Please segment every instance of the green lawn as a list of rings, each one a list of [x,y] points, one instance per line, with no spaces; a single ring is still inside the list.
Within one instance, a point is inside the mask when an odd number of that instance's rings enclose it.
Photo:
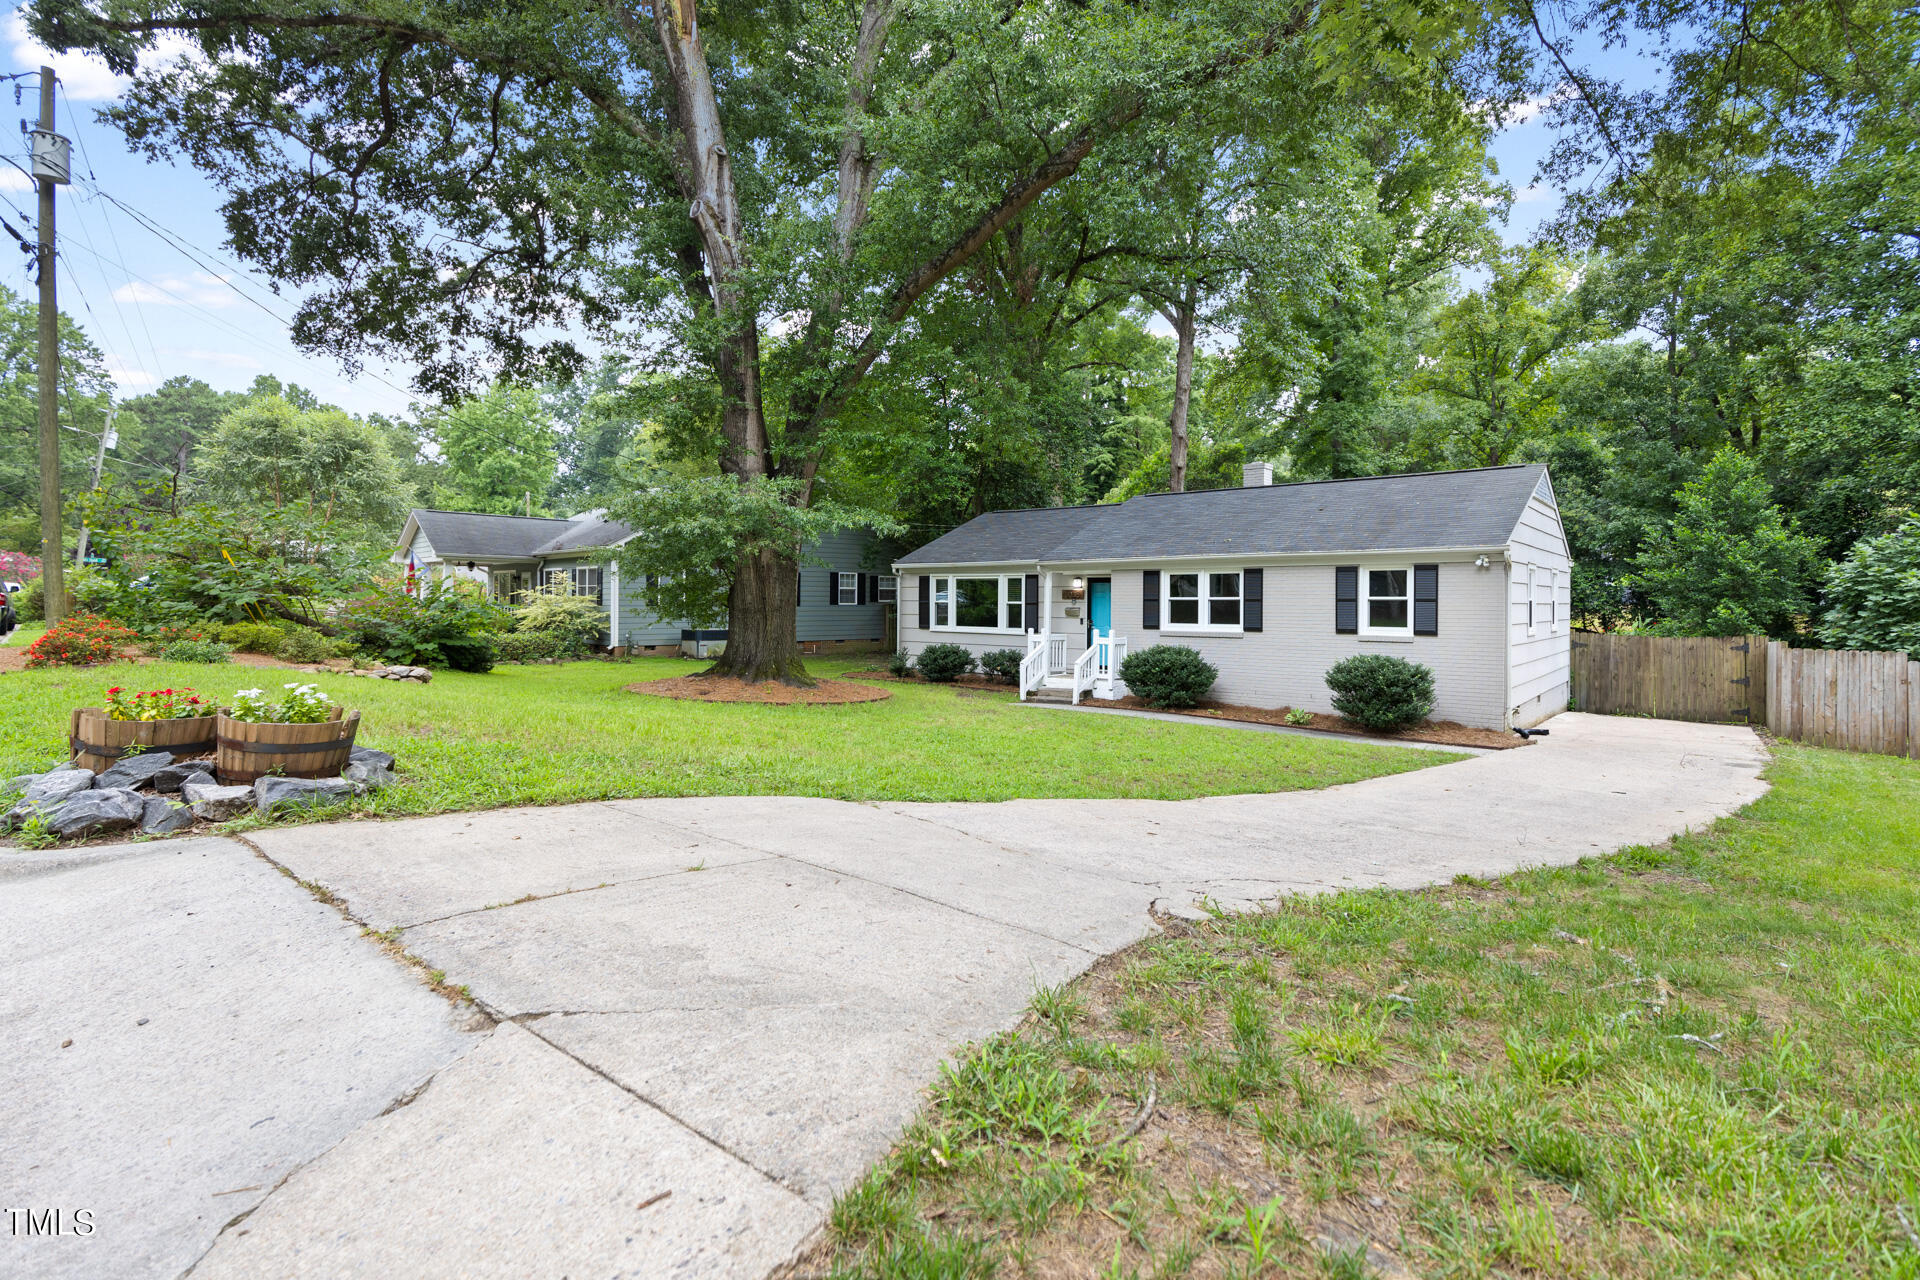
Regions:
[[[239,688],[310,679],[363,717],[360,741],[398,754],[408,781],[372,803],[380,813],[413,813],[636,796],[787,794],[859,800],[1001,800],[1022,797],[1130,797],[1174,799],[1213,794],[1314,788],[1439,764],[1457,757],[1426,751],[1019,707],[1010,696],[899,684],[886,702],[834,707],[696,704],[624,693],[624,684],[697,672],[703,665],[669,658],[505,668],[483,676],[442,673],[427,686],[226,665],[146,664],[0,674],[0,771],[39,769],[61,752],[70,708],[98,704],[106,686],[191,687],[227,700]],[[837,673],[872,662],[844,660],[811,663],[817,673]]]
[[[0,641],[0,645],[25,647],[30,645],[46,631],[47,627],[44,622],[21,622],[12,633]]]
[[[833,1209],[834,1236],[799,1271],[850,1277],[1087,1276],[1120,1277],[1414,1274],[1427,1276],[1920,1277],[1920,762],[1780,746],[1769,796],[1705,834],[1568,868],[1423,892],[1359,892],[1299,901],[1144,943],[1067,988],[1040,993],[1027,1027],[983,1046],[944,1076],[931,1106],[888,1162]],[[1151,1090],[1158,1104],[1138,1137],[1127,1136]]]

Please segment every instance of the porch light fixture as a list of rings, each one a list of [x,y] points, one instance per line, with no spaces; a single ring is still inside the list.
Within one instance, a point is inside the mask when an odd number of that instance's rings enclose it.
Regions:
[[[467,562],[466,568],[470,571],[475,570],[475,562],[471,560]]]
[[[1084,589],[1084,580],[1079,577],[1072,578],[1071,587],[1074,591],[1080,591]]]
[[[1474,563],[1476,568],[1484,570],[1490,566],[1490,560],[1487,555],[1483,554],[1478,556]]]

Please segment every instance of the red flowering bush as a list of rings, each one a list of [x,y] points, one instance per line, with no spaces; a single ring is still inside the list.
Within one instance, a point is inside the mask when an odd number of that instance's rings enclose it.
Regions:
[[[113,660],[122,648],[133,643],[137,637],[133,631],[110,619],[90,614],[77,614],[69,617],[43,635],[27,648],[26,667],[33,668],[60,665],[89,665]]]
[[[23,583],[38,577],[41,571],[41,563],[39,558],[22,552],[0,550],[0,580],[18,581]]]

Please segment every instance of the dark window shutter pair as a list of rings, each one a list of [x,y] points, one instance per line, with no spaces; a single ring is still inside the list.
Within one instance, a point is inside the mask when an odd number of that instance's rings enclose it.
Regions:
[[[1264,614],[1264,573],[1262,568],[1242,569],[1242,629],[1248,632],[1258,632],[1263,630]]]
[[[1026,574],[1024,578],[1023,595],[1023,629],[1030,632],[1040,630],[1040,625],[1039,574]]]
[[[1160,600],[1161,572],[1156,570],[1147,570],[1142,572],[1142,629],[1160,629]]]
[[[1438,616],[1438,565],[1415,565],[1413,569],[1412,614],[1413,634],[1430,636],[1438,634],[1437,620]]]
[[[1359,568],[1355,566],[1336,566],[1335,629],[1337,634],[1356,634],[1358,630],[1358,586]]]
[[[919,575],[918,580],[917,600],[918,618],[918,627],[923,630],[931,629],[931,580],[929,575]]]

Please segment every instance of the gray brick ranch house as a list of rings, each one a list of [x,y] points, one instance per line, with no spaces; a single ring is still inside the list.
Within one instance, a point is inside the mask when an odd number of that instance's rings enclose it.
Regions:
[[[409,513],[391,560],[425,582],[454,577],[478,583],[495,599],[507,604],[532,587],[554,584],[563,574],[574,594],[595,596],[607,612],[606,646],[644,652],[701,651],[726,637],[725,629],[696,631],[682,621],[658,618],[645,607],[641,582],[622,582],[616,565],[598,563],[598,554],[623,544],[635,531],[595,510],[568,519],[417,509]],[[843,531],[807,548],[826,565],[805,564],[799,572],[798,638],[806,652],[866,651],[886,644],[896,591],[896,577],[868,571],[872,540],[861,533]]]
[[[1222,703],[1332,711],[1323,673],[1358,652],[1390,653],[1423,663],[1435,672],[1435,717],[1479,727],[1528,727],[1566,708],[1570,687],[1570,556],[1547,468],[1531,465],[1276,485],[1269,464],[1254,463],[1237,489],[1144,495],[1118,504],[988,512],[900,558],[900,643],[910,654],[944,641],[980,651],[1021,649],[1021,697],[1058,689],[1074,700],[1125,696],[1117,671],[1126,654],[1157,643],[1183,644],[1201,652],[1221,673],[1210,697]]]

